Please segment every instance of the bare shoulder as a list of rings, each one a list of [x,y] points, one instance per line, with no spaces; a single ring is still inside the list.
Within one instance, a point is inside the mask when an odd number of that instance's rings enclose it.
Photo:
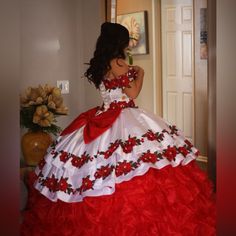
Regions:
[[[114,77],[117,77],[123,74],[127,73],[129,67],[128,66],[124,59],[118,58],[114,58],[116,59],[111,60],[110,65],[111,65],[111,69],[112,73],[116,76]]]

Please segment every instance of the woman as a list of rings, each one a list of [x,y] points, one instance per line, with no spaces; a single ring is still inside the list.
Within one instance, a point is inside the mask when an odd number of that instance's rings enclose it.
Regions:
[[[126,53],[129,43],[129,34],[127,28],[115,23],[103,23],[101,27],[101,33],[97,41],[95,51],[85,75],[99,90],[103,100],[103,105],[92,109],[82,114],[65,129],[55,143],[49,148],[48,152],[29,179],[30,193],[28,206],[21,229],[22,235],[119,235],[162,236],[175,235],[200,235],[204,236],[215,235],[215,202],[211,184],[206,175],[195,163],[199,151],[191,144],[175,126],[168,123],[161,118],[136,107],[133,100],[137,97],[142,87],[144,72],[140,66],[128,66],[125,61]]]

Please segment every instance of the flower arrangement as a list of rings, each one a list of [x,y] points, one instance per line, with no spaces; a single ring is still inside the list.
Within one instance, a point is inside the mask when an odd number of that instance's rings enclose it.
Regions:
[[[50,87],[47,83],[44,87],[40,85],[37,87],[28,87],[24,93],[20,95],[20,123],[21,127],[27,128],[31,131],[43,131],[57,135],[61,130],[61,128],[54,124],[57,122],[56,117],[62,115],[68,115],[68,109],[63,103],[63,99],[61,95],[61,90],[56,87]]]

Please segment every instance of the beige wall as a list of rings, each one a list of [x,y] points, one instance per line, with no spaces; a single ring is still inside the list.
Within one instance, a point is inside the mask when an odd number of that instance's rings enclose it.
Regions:
[[[69,116],[60,118],[57,119],[62,123],[69,121],[79,107],[80,99],[75,99],[74,93],[78,93],[78,81],[76,75],[76,52],[75,29],[76,25],[75,16],[75,1],[73,0],[69,3],[64,0],[39,1],[35,0],[23,0],[21,7],[21,78],[20,89],[21,91],[30,86],[36,86],[39,84],[49,84],[56,87],[56,80],[69,80],[70,84],[70,94],[63,95],[65,103],[69,108]]]
[[[142,90],[138,97],[136,102],[138,106],[145,109],[153,112],[154,110],[154,105],[153,98],[154,94],[153,89],[154,84],[153,79],[153,41],[152,20],[152,1],[150,0],[149,1],[143,0],[117,0],[117,15],[134,12],[146,10],[147,11],[148,25],[148,31],[149,49],[149,53],[144,55],[133,55],[134,63],[143,67],[145,71],[145,77]]]
[[[29,86],[35,86],[47,83],[56,87],[56,80],[69,80],[70,86],[70,93],[63,95],[65,104],[69,107],[69,116],[58,117],[58,123],[63,129],[71,121],[82,111],[98,102],[96,96],[96,90],[82,78],[85,68],[84,64],[92,55],[93,48],[95,43],[101,22],[101,17],[100,2],[96,0],[85,1],[81,0],[51,0],[49,1],[45,0],[41,1],[35,0],[21,0],[21,70],[20,93]]]
[[[207,8],[207,0],[195,0],[194,3],[194,31],[195,37],[194,42],[195,58],[194,56],[195,64],[195,81],[194,85],[195,101],[195,145],[200,151],[202,155],[207,155],[207,111],[208,113],[207,107],[208,103],[207,102],[208,97],[207,96],[207,67],[208,65],[207,60],[200,59],[200,8]]]
[[[87,67],[83,65],[85,64],[83,63],[88,63],[92,56],[95,49],[95,44],[100,32],[100,27],[104,16],[102,15],[103,11],[102,12],[100,8],[104,5],[101,5],[101,1],[95,0],[83,1],[85,0],[79,0],[82,1],[83,17],[83,21],[82,19],[83,24],[82,27],[84,28],[83,35],[83,61],[82,60],[83,72],[84,72]],[[84,92],[85,102],[85,107],[88,108],[96,106],[103,104],[102,103],[101,97],[99,93],[95,88],[93,84],[88,83],[87,79],[86,81],[85,79],[85,88]]]

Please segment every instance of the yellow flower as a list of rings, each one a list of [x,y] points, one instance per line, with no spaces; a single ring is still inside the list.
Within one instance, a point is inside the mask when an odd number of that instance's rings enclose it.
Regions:
[[[52,91],[52,95],[55,96],[60,97],[61,95],[61,89],[60,89],[56,87],[54,87]]]
[[[56,121],[55,117],[62,115],[68,115],[68,109],[63,103],[63,98],[61,94],[61,90],[56,87],[52,87],[47,84],[43,86],[39,85],[38,87],[28,87],[23,94],[20,95],[20,121],[21,127],[27,128],[32,131],[42,130],[48,132],[52,133],[56,135],[61,131],[60,127],[56,125]]]
[[[34,88],[30,87],[26,89],[25,94],[24,96],[21,96],[21,105],[24,107],[28,107],[32,105],[39,105],[43,103],[47,98],[47,96],[42,86],[38,86],[38,88]]]
[[[54,117],[52,112],[48,111],[48,109],[46,105],[42,105],[37,107],[35,112],[33,116],[33,123],[40,125],[42,127],[47,127],[52,125],[50,124],[54,121]]]

